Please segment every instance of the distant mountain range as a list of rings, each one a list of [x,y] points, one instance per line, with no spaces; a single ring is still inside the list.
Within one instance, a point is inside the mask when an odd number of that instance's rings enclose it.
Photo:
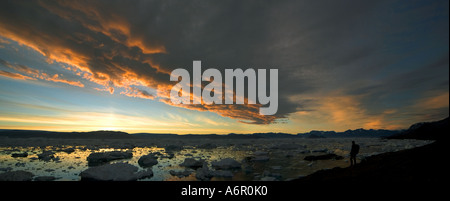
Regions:
[[[361,129],[349,130],[343,132],[327,131],[311,131],[307,133],[301,133],[297,134],[297,135],[309,138],[330,138],[349,137],[373,137],[375,138],[386,137],[398,134],[402,132],[402,130],[390,130],[378,129],[376,130],[372,129],[368,129],[370,130],[359,128]]]
[[[71,139],[122,139],[159,138],[193,138],[236,139],[247,139],[270,138],[338,138],[342,137],[365,138],[379,138],[402,139],[410,138],[419,139],[434,139],[442,137],[449,131],[448,126],[449,117],[441,121],[418,123],[413,125],[407,130],[362,129],[348,130],[343,132],[327,131],[312,131],[305,133],[292,134],[286,133],[275,133],[271,132],[267,133],[239,134],[232,133],[224,135],[212,134],[189,134],[183,135],[173,134],[141,133],[129,134],[125,132],[117,131],[102,131],[80,132],[60,132],[33,130],[16,130],[0,129],[0,137],[17,138],[48,138]],[[432,130],[434,132],[427,132]]]
[[[388,138],[393,139],[413,139],[432,140],[436,140],[447,139],[450,131],[449,126],[449,117],[439,121],[429,122],[425,122],[413,124],[410,128],[396,135],[389,136]]]
[[[70,139],[125,139],[132,138],[136,139],[143,138],[211,138],[219,139],[221,138],[232,139],[247,139],[270,138],[327,138],[350,137],[377,137],[375,138],[390,136],[400,133],[400,131],[380,130],[372,130],[374,129],[366,130],[364,129],[348,130],[344,132],[326,131],[313,131],[306,133],[291,134],[285,133],[275,133],[271,132],[267,133],[239,134],[232,133],[224,135],[212,134],[184,134],[186,135],[170,134],[144,133],[129,134],[125,132],[115,131],[102,131],[80,132],[58,132],[34,130],[4,130],[0,130],[0,137],[17,138],[47,138]]]
[[[80,132],[55,132],[51,131],[29,130],[0,130],[0,137],[17,138],[45,138],[72,139],[120,139],[129,138],[130,136],[127,132],[114,131],[102,131]]]

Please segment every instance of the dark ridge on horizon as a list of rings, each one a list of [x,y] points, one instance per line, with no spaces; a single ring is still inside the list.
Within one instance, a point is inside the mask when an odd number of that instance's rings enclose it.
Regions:
[[[125,132],[117,131],[101,131],[79,132],[56,132],[52,131],[32,130],[0,130],[0,137],[17,138],[51,138],[74,139],[122,139],[129,138],[129,134]]]
[[[110,131],[106,130],[83,132],[61,132],[38,130],[26,130],[0,129],[0,137],[17,138],[51,138],[74,139],[128,139],[151,138],[171,138],[175,137],[182,138],[194,138],[235,139],[240,139],[275,138],[331,138],[348,137],[377,138],[400,139],[421,139],[425,140],[441,138],[445,137],[444,133],[448,133],[448,125],[449,117],[442,120],[433,122],[424,122],[413,124],[408,130],[362,129],[348,130],[343,132],[327,131],[318,131],[314,130],[306,133],[288,134],[290,133],[276,133],[272,132],[264,133],[240,134],[233,133],[225,134],[188,134],[156,133],[138,133],[130,134],[126,132],[118,131]]]
[[[376,130],[370,129],[368,130],[364,129],[348,130],[343,132],[327,131],[311,131],[307,133],[290,134],[288,133],[276,133],[272,132],[264,133],[240,134],[233,133],[225,134],[181,134],[163,133],[137,133],[131,134],[120,131],[107,131],[103,130],[99,131],[81,132],[61,132],[37,130],[18,130],[0,129],[0,137],[17,138],[52,138],[75,139],[118,139],[131,138],[135,139],[144,138],[171,138],[175,137],[182,138],[212,138],[219,139],[223,138],[232,139],[242,139],[273,138],[328,138],[351,137],[365,137],[363,138],[372,137],[377,138],[391,136],[399,133],[402,131],[394,130],[382,130],[384,129]]]
[[[448,133],[450,132],[449,127],[449,117],[446,118],[442,120],[431,122],[423,122],[414,124],[410,126],[410,128],[396,135],[393,135],[386,138],[390,139],[410,139],[433,140],[438,140],[446,138],[448,138]]]

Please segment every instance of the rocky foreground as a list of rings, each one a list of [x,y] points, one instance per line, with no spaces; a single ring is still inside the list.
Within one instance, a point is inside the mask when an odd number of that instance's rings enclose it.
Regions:
[[[339,183],[370,183],[403,182],[438,182],[443,180],[444,168],[446,165],[444,143],[439,142],[435,142],[431,144],[407,150],[400,151],[381,154],[369,157],[364,160],[360,163],[352,167],[344,168],[335,168],[328,170],[321,170],[305,177],[295,180],[295,182],[304,183],[318,182]]]
[[[432,139],[436,140],[435,142],[421,147],[393,152],[385,153],[367,157],[358,164],[352,167],[342,168],[335,168],[328,170],[321,170],[302,178],[293,181],[300,183],[324,182],[331,183],[374,183],[385,184],[395,182],[407,183],[408,182],[416,183],[428,182],[437,184],[444,180],[444,176],[448,172],[443,168],[447,167],[447,149],[446,151],[449,128],[449,118],[434,122],[419,123],[411,126],[408,130],[396,136],[389,138],[402,139]]]

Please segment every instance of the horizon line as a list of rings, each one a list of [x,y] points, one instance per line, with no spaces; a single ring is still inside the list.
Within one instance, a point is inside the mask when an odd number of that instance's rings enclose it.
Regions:
[[[369,131],[373,130],[374,131],[399,131],[408,130],[406,129],[392,129],[394,130],[386,129],[368,129],[362,128],[352,129],[348,129],[344,131],[324,130],[311,130],[307,132],[290,133],[284,132],[264,132],[242,133],[233,133],[235,132],[227,133],[183,133],[165,133],[143,132],[139,132],[133,133],[124,131],[116,130],[102,130],[80,131],[60,131],[44,130],[22,129],[1,129],[0,127],[0,132],[7,131],[38,131],[42,132],[65,133],[78,133],[101,132],[120,132],[125,133],[131,135],[141,134],[162,135],[231,135],[242,135],[265,134],[283,134],[292,135],[309,134],[314,131],[319,132],[327,132],[344,133],[342,132],[361,130]]]

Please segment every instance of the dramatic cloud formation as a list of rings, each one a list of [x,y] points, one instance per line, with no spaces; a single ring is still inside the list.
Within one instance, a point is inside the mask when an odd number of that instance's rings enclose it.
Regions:
[[[28,80],[32,80],[35,79],[27,76],[26,76],[16,73],[7,72],[7,71],[0,70],[0,75],[11,78],[16,79]]]
[[[80,81],[75,81],[67,80],[62,78],[57,74],[55,74],[51,76],[46,73],[40,71],[20,64],[12,64],[8,62],[1,59],[0,60],[0,65],[4,67],[7,67],[13,70],[14,70],[27,75],[22,75],[22,74],[4,71],[2,69],[1,74],[2,75],[8,77],[17,79],[21,79],[36,80],[36,78],[43,80],[54,82],[64,83],[67,84],[80,87],[84,87],[84,83],[83,85]]]
[[[113,6],[108,2],[99,2],[93,3],[78,1],[41,1],[37,2],[13,2],[4,6],[5,10],[13,10],[18,7],[24,12],[19,13],[13,12],[4,12],[0,34],[6,38],[27,46],[37,51],[46,57],[49,63],[56,62],[67,64],[67,68],[86,80],[104,86],[96,90],[108,91],[112,94],[116,88],[123,88],[122,94],[129,96],[150,99],[154,99],[157,95],[164,103],[169,97],[169,92],[173,84],[169,82],[169,73],[172,71],[165,66],[178,67],[175,65],[164,64],[164,67],[158,64],[152,64],[155,55],[159,54],[172,55],[165,50],[161,36],[153,37],[152,30],[145,30],[153,27],[151,22],[142,27],[142,20],[148,20],[152,21],[154,16],[142,16],[138,18],[132,10],[139,9],[139,4],[132,8],[123,7],[122,2]],[[181,106],[188,108],[216,112],[223,116],[240,119],[256,123],[271,123],[275,118],[261,116],[257,113],[246,111],[255,109],[251,106],[222,107],[201,105],[197,106]],[[58,75],[50,76],[41,73],[41,79],[58,82],[84,87],[80,82],[71,82],[60,79]],[[140,89],[136,87],[155,89],[158,94],[151,94],[145,89]],[[185,62],[181,67],[192,62],[192,58]],[[178,59],[178,55],[173,55],[174,59]],[[238,111],[232,110],[239,107]],[[235,114],[240,112],[247,114]]]
[[[248,124],[269,124],[284,123],[288,120],[298,123],[299,127],[323,128],[402,128],[425,117],[442,118],[448,115],[448,83],[449,49],[448,0],[406,2],[402,1],[278,1],[116,1],[48,1],[2,1],[0,8],[0,47],[13,47],[13,43],[32,49],[45,58],[48,64],[58,64],[61,69],[47,69],[41,66],[24,65],[19,61],[0,56],[1,76],[21,80],[42,80],[93,89],[100,93],[116,94],[162,102],[170,106],[181,107],[192,110],[212,112]],[[191,72],[192,60],[202,60],[202,69],[215,68],[219,70],[241,68],[279,69],[279,108],[277,114],[272,116],[259,116],[259,105],[172,105],[168,95],[174,83],[169,81],[170,72],[177,68],[184,68]],[[330,122],[324,127],[324,121]]]

